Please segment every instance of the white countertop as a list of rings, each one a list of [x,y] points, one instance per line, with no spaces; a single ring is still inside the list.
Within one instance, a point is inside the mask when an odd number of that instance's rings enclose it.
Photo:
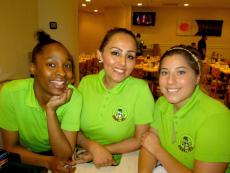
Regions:
[[[103,167],[99,169],[97,169],[94,165],[94,164],[87,163],[83,164],[78,164],[75,173],[137,173],[138,171],[138,159],[139,151],[134,151],[136,152],[126,153],[128,154],[123,154],[122,157],[120,164],[117,166],[111,166]]]

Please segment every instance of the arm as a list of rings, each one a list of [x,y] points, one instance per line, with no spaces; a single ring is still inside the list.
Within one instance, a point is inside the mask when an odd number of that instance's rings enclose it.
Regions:
[[[50,144],[54,155],[67,160],[70,158],[73,153],[76,143],[77,136],[77,132],[74,132],[64,131],[60,128],[60,124],[59,124],[56,113],[56,109],[61,105],[69,101],[70,98],[72,93],[71,94],[71,89],[67,89],[62,95],[58,96],[53,96],[46,105],[45,109],[47,117],[47,123],[49,138]]]
[[[138,162],[138,173],[152,173],[155,166],[157,162],[156,158],[152,155],[149,151],[142,147],[140,151]]]
[[[63,161],[56,157],[52,156],[46,156],[35,153],[32,152],[23,147],[19,144],[19,139],[18,132],[7,131],[7,130],[2,129],[2,133],[3,145],[4,149],[5,149],[10,152],[19,154],[20,156],[21,162],[27,164],[44,167],[53,171],[62,173],[63,172],[64,173],[70,171],[66,168],[64,168],[64,165],[68,163],[64,161]]]
[[[112,157],[112,155],[104,146],[100,144],[95,141],[89,139],[82,134],[82,132],[79,132],[77,141],[79,142],[77,143],[87,151],[77,156],[77,163],[85,163],[92,160],[97,168],[99,168],[103,166],[106,166],[115,164],[115,162]]]
[[[81,133],[79,133],[78,138],[79,143],[82,147],[88,151],[90,152],[86,154],[78,157],[82,158],[81,159],[78,163],[83,163],[92,160],[96,166],[97,167],[112,165],[116,164],[112,157],[112,154],[123,153],[131,152],[140,148],[140,143],[141,135],[149,129],[149,125],[137,125],[136,127],[136,131],[134,137],[125,140],[114,144],[106,145],[108,146],[103,146],[96,142],[88,139]],[[93,155],[89,155],[89,153],[91,154]]]
[[[162,147],[161,146],[158,138],[156,133],[153,131],[146,133],[143,137],[142,143],[143,147],[147,150],[158,160],[159,160],[166,170],[170,173],[179,173],[177,172],[184,173],[223,173],[227,166],[227,163],[209,163],[196,160],[194,166],[193,170],[191,170],[178,161],[171,155]]]
[[[142,134],[148,131],[149,129],[149,125],[145,124],[146,125],[136,125],[136,128],[134,136],[132,138],[124,140],[120,142],[113,144],[107,145],[106,147],[112,154],[121,153],[126,153],[134,151],[140,148],[141,144],[141,138]]]

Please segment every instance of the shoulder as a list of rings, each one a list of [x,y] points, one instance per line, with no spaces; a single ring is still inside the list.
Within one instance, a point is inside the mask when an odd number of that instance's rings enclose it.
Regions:
[[[157,100],[156,102],[156,106],[163,108],[163,109],[169,106],[169,104],[170,104],[164,96],[160,96]]]
[[[77,97],[81,97],[81,95],[79,91],[76,87],[71,84],[69,84],[68,87],[69,88],[73,89],[72,90],[72,96]]]
[[[128,85],[131,85],[137,88],[141,87],[145,87],[149,85],[148,84],[145,80],[137,78],[130,76],[128,80]]]
[[[27,78],[29,79],[25,79],[15,80],[5,83],[1,90],[1,92],[14,92],[19,91],[19,92],[23,90],[27,90],[29,86],[33,84],[33,79],[31,78]]]
[[[230,112],[229,110],[224,104],[217,100],[209,96],[202,92],[201,92],[198,99],[197,103],[197,107],[198,106],[200,111],[205,112],[206,114],[211,116],[217,114],[224,114],[229,113],[230,116]]]
[[[98,74],[90,74],[92,75],[88,75],[82,78],[80,82],[80,84],[86,83],[90,83],[94,82],[98,80]]]

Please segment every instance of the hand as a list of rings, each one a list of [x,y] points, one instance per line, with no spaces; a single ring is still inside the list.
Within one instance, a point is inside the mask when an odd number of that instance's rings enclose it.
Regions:
[[[53,158],[52,156],[48,163],[48,169],[52,171],[52,173],[72,173],[74,172],[76,168],[74,167],[76,164],[76,163],[72,161],[73,162],[69,161],[64,161],[57,157],[53,156]]]
[[[91,151],[93,157],[93,161],[97,169],[98,168],[106,166],[116,165],[116,163],[113,158],[111,153],[103,146],[97,143],[92,147],[93,149]]]
[[[75,160],[77,164],[86,163],[93,160],[93,158],[92,154],[87,151],[83,150],[85,151],[83,151],[80,153],[75,155],[73,160]]]
[[[47,102],[46,107],[46,109],[56,110],[56,108],[60,106],[61,105],[62,105],[70,100],[72,93],[72,89],[68,88],[62,93],[62,94],[58,96],[54,96],[50,98],[51,99]]]
[[[150,152],[154,155],[161,149],[161,146],[160,141],[156,133],[152,131],[153,132],[147,132],[142,135],[141,140],[141,145],[144,147]]]

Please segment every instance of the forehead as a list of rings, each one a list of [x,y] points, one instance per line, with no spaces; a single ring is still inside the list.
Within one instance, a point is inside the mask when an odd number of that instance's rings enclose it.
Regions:
[[[61,45],[57,43],[54,43],[44,46],[42,50],[38,55],[39,58],[37,58],[38,62],[40,60],[50,59],[53,59],[65,61],[69,60],[72,61],[72,59],[70,55],[64,46]]]
[[[116,34],[112,35],[108,41],[107,45],[105,46],[120,45],[128,45],[134,47],[135,47],[136,42],[135,42],[134,38],[130,35],[125,33],[114,33]]]
[[[58,51],[68,54],[67,50],[61,45],[57,43],[53,43],[49,44],[43,47],[43,53],[52,52]]]
[[[180,66],[184,66],[189,67],[189,65],[187,61],[183,56],[179,54],[174,54],[176,55],[172,55],[164,57],[164,58],[161,63],[161,67],[168,68],[175,68]]]

